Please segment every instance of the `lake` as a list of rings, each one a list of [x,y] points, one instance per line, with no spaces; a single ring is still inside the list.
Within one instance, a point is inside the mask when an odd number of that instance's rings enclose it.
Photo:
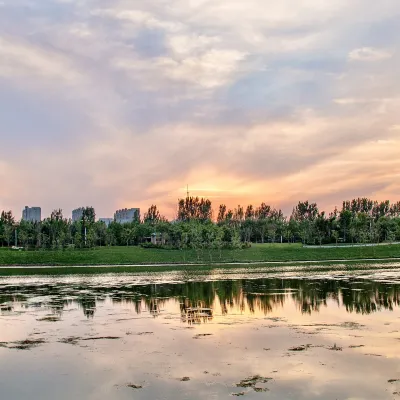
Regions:
[[[94,399],[226,399],[240,397],[247,399],[400,399],[400,264],[387,266],[367,266],[363,269],[328,271],[323,270],[301,271],[291,268],[271,273],[267,268],[213,269],[196,273],[192,270],[162,273],[7,277],[0,277],[0,399]]]

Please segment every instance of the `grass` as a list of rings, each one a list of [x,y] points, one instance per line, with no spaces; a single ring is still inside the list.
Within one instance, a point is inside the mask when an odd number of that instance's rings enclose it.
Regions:
[[[70,266],[148,264],[180,264],[185,263],[222,264],[232,262],[270,262],[349,260],[383,258],[400,258],[400,245],[377,246],[373,247],[321,248],[304,248],[298,244],[253,244],[251,248],[240,250],[214,250],[197,252],[193,250],[167,250],[151,248],[147,249],[139,247],[105,247],[87,250],[66,250],[52,251],[48,250],[36,251],[19,251],[7,249],[0,249],[0,266]]]
[[[0,267],[0,277],[19,276],[34,276],[38,275],[45,276],[86,275],[93,275],[141,273],[151,274],[152,273],[160,274],[173,272],[174,273],[182,274],[182,277],[190,278],[209,275],[211,276],[218,270],[218,274],[230,274],[230,270],[246,274],[256,272],[271,273],[293,271],[293,266],[295,266],[296,270],[305,274],[310,273],[337,271],[350,271],[390,269],[397,269],[397,264],[393,263],[392,259],[378,262],[371,260],[364,261],[358,260],[353,260],[344,262],[334,261],[307,262],[295,265],[295,262],[279,262],[271,264],[196,264],[152,265],[86,266],[38,266]]]

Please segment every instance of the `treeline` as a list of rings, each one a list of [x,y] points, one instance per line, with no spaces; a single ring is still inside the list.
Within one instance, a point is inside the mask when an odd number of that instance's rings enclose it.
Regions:
[[[256,207],[251,205],[229,209],[223,204],[219,206],[218,213],[214,219],[211,200],[194,197],[179,200],[177,215],[175,221],[169,221],[161,215],[156,205],[152,205],[141,219],[123,225],[113,222],[108,226],[104,223],[95,221],[95,211],[92,206],[85,208],[81,220],[74,222],[64,217],[61,210],[54,210],[49,217],[40,222],[16,221],[11,212],[2,211],[0,219],[0,246],[9,246],[16,245],[34,249],[90,248],[98,246],[132,245],[155,246],[183,249],[188,248],[201,250],[246,247],[251,243],[278,242],[311,244],[354,243],[367,243],[392,242],[400,239],[400,202],[391,204],[389,201],[379,202],[365,198],[361,198],[343,202],[341,210],[336,209],[328,214],[319,210],[316,203],[299,202],[290,216],[285,216],[282,211],[264,203]]]

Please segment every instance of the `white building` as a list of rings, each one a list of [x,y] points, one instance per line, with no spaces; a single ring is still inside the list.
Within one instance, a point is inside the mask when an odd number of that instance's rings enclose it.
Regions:
[[[40,222],[41,220],[41,208],[39,207],[30,207],[26,206],[23,211],[22,214],[22,219],[27,221],[36,222]]]
[[[116,222],[121,224],[130,223],[137,219],[138,221],[140,218],[140,209],[138,208],[125,209],[117,210],[114,215],[114,218]]]
[[[108,227],[113,221],[114,223],[114,218],[99,218],[99,221],[105,223],[105,225]]]
[[[81,207],[72,211],[72,221],[75,222],[82,220],[84,208],[82,207]]]

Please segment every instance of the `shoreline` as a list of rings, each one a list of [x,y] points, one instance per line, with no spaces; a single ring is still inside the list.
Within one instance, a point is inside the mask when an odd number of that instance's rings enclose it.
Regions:
[[[139,267],[183,267],[187,266],[194,267],[211,267],[215,266],[219,267],[230,266],[245,266],[292,265],[323,264],[352,263],[359,264],[357,263],[392,262],[400,262],[400,257],[385,257],[381,258],[337,259],[303,260],[262,261],[244,261],[222,262],[203,262],[183,263],[179,262],[159,263],[132,263],[110,264],[78,264],[74,265],[56,264],[28,264],[24,265],[14,264],[0,264],[0,269],[47,269],[70,268],[111,268],[128,267],[132,268]]]

